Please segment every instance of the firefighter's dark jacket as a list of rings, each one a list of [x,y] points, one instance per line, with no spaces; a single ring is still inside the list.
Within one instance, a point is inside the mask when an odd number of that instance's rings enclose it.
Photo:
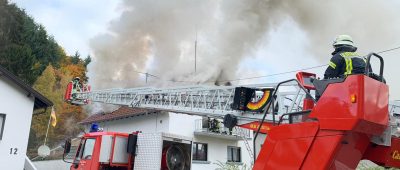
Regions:
[[[355,52],[357,49],[356,47],[348,46],[342,46],[344,47],[340,47],[336,48],[334,52],[332,52],[332,57],[329,63],[329,65],[325,72],[324,77],[324,79],[336,78],[340,77],[341,78],[348,76],[346,75],[355,74],[363,74],[365,71],[366,64],[364,58],[360,56]]]

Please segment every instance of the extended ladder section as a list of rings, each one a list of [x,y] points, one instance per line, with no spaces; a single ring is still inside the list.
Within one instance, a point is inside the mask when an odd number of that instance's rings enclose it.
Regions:
[[[221,118],[225,115],[230,114],[235,116],[243,123],[260,120],[263,116],[262,112],[265,107],[270,101],[276,84],[259,84],[238,87],[232,86],[191,86],[172,88],[143,88],[121,89],[112,89],[92,91],[84,91],[83,88],[68,90],[65,97],[70,103],[80,105],[95,102],[125,106],[155,109],[180,113]],[[297,85],[293,84],[286,84],[284,88],[278,92],[274,98],[276,116],[295,110],[301,109],[302,101],[305,93]],[[273,120],[272,114],[269,114],[265,120]],[[73,87],[72,84],[67,87]]]

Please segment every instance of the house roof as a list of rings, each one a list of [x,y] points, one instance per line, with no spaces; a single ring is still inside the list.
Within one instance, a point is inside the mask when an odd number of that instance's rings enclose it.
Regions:
[[[80,122],[80,124],[86,124],[95,123],[113,120],[122,119],[130,117],[139,116],[156,113],[157,113],[161,112],[153,109],[131,108],[133,107],[131,107],[123,106],[118,109],[110,113],[101,113],[92,115],[85,119]]]
[[[34,109],[46,108],[53,105],[53,103],[48,99],[38,92],[24,82],[20,79],[7,70],[1,66],[0,67],[0,77],[4,76],[5,77],[24,90],[28,93],[28,96],[34,96],[35,100],[34,101]]]

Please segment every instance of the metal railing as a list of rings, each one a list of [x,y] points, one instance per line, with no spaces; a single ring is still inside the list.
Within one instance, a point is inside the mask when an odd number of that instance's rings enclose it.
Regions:
[[[203,126],[203,119],[198,119],[196,120],[195,121],[195,132],[204,132],[208,133],[225,135],[229,135],[237,137],[241,137],[248,139],[250,139],[251,138],[250,133],[251,135],[251,131],[250,130],[238,127],[233,129],[229,130],[229,128],[224,127],[223,123],[220,122],[217,127],[218,128],[210,128],[210,126]],[[241,133],[240,131],[241,129]],[[243,138],[239,138],[241,139]]]

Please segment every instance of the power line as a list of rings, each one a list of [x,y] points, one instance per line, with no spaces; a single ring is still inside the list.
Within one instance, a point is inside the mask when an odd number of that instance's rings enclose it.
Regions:
[[[379,54],[387,52],[392,51],[399,49],[400,49],[400,45],[399,47],[397,47],[385,50],[378,52],[376,53]]]
[[[146,73],[138,71],[134,71],[136,70],[132,71],[135,72],[139,74],[144,74],[145,76],[145,82],[147,85],[148,81],[148,77],[150,77],[161,78],[157,76],[146,72]]]
[[[244,80],[255,79],[269,77],[276,76],[280,75],[287,74],[291,73],[296,72],[307,70],[318,68],[326,66],[328,66],[328,64],[323,64],[325,65],[321,65],[310,67],[294,70],[285,72],[277,73],[267,75],[251,77],[241,78],[229,80],[217,81],[220,82],[230,82]]]
[[[325,65],[320,65],[306,68],[294,70],[285,72],[277,73],[261,76],[252,77],[242,78],[230,80],[218,81],[221,82],[230,82],[243,80],[254,79],[269,77],[281,75],[286,74],[297,72],[305,70],[308,70],[323,67],[328,66],[328,64],[323,64]],[[396,50],[400,49],[400,46],[397,47],[385,50],[378,52],[377,53],[377,54],[381,54],[387,52]]]
[[[319,68],[328,66],[328,64],[322,64],[324,65],[319,65],[310,67],[302,68],[290,71],[283,72],[271,74],[260,76],[251,77],[247,77],[235,79],[218,81],[219,82],[221,83],[226,82],[232,82],[236,81],[254,79],[263,78],[277,76],[292,73],[307,70]],[[136,72],[142,74],[150,75],[150,76],[166,81],[176,82],[185,83],[197,83],[199,82],[192,81],[188,81],[170,80],[165,80],[158,76],[152,74],[135,71]],[[396,50],[400,49],[400,46],[393,48],[377,52],[375,53],[380,54]],[[207,81],[204,83],[212,83],[216,81],[214,81]]]
[[[146,73],[138,71],[132,71],[140,74],[147,75],[153,77],[159,78],[161,77],[148,73]]]

